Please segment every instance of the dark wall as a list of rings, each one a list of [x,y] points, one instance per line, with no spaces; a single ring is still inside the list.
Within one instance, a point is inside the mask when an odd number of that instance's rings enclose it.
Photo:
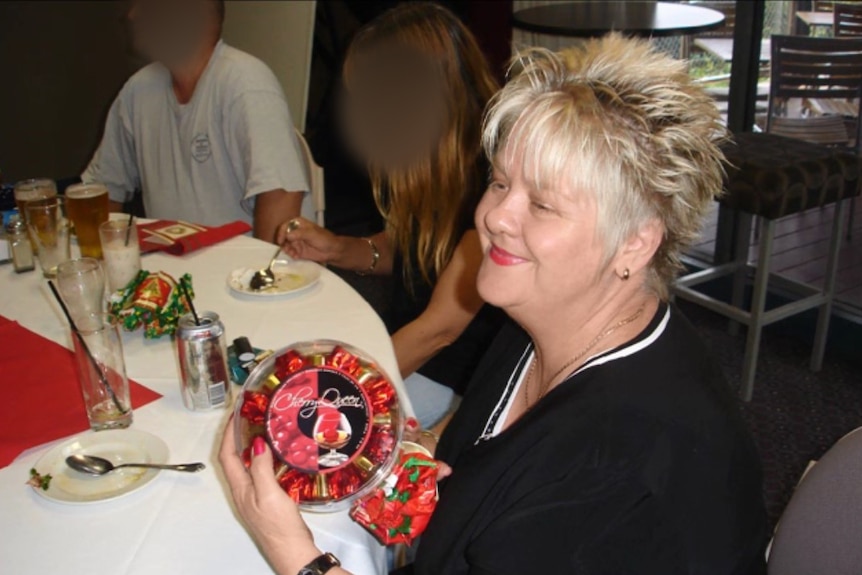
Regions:
[[[137,65],[128,55],[124,30],[119,21],[125,3],[112,1],[4,1],[0,2],[0,146],[0,169],[6,182],[37,176],[60,178],[77,175],[86,164],[98,142],[107,109],[119,89]]]

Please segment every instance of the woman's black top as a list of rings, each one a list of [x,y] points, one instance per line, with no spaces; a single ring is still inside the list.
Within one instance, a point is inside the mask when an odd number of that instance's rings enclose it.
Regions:
[[[767,534],[759,458],[724,376],[691,325],[676,309],[662,305],[648,327],[631,342],[591,359],[498,436],[487,435],[526,363],[532,345],[526,333],[511,321],[504,326],[475,373],[466,397],[440,442],[436,456],[453,466],[453,475],[441,483],[441,500],[419,546],[414,572],[419,575],[489,575],[559,573],[590,574],[750,574],[764,571],[763,555]]]

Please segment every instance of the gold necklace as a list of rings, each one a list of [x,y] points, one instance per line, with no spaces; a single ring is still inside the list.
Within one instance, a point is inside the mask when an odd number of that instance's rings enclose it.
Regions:
[[[598,344],[603,339],[618,329],[636,320],[645,311],[645,302],[632,315],[621,320],[617,323],[601,332],[580,352],[568,361],[559,369],[554,374],[547,382],[546,384],[540,387],[539,394],[534,403],[530,401],[530,385],[534,378],[535,367],[538,362],[538,355],[536,352],[527,374],[527,378],[525,384],[525,393],[526,409],[530,410],[536,403],[542,399],[547,392],[552,382],[568,368],[572,366]]]

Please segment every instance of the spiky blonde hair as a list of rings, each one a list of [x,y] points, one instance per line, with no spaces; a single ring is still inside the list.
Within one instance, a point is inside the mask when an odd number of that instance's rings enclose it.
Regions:
[[[667,298],[668,286],[680,268],[680,252],[696,238],[709,205],[721,193],[724,157],[718,146],[725,134],[716,105],[689,77],[684,63],[655,51],[648,42],[613,34],[558,52],[535,48],[520,52],[513,60],[508,84],[492,99],[484,120],[483,145],[491,163],[505,167],[519,160],[527,184],[552,193],[566,177],[570,188],[594,194],[598,208],[598,229],[605,251],[605,264],[609,263],[621,245],[647,221],[656,217],[664,226],[664,238],[650,264],[647,285],[662,298]]]

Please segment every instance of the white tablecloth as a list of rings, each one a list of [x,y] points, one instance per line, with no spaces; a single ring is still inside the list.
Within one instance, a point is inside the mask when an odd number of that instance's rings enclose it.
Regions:
[[[21,575],[61,572],[114,575],[123,574],[256,574],[272,572],[235,516],[217,458],[218,445],[228,410],[200,414],[184,409],[180,396],[175,352],[170,338],[146,342],[140,332],[123,335],[128,376],[164,395],[157,401],[134,411],[133,428],[156,434],[168,444],[172,462],[205,461],[208,470],[194,475],[164,472],[143,488],[121,499],[87,505],[66,505],[45,500],[25,484],[29,470],[50,445],[33,448],[0,472],[0,574]],[[228,342],[245,334],[256,347],[279,348],[296,341],[323,338],[342,340],[363,349],[375,357],[403,391],[391,342],[380,319],[360,296],[337,276],[323,268],[319,285],[304,294],[280,299],[236,299],[226,286],[226,276],[233,268],[264,264],[272,254],[272,246],[244,236],[183,257],[155,254],[143,256],[144,269],[163,270],[177,277],[187,271],[193,275],[197,309],[217,311],[226,327]],[[0,314],[69,348],[72,341],[60,311],[39,272],[16,275],[10,265],[0,266]],[[336,555],[356,575],[385,573],[384,549],[344,513],[332,514],[305,514],[319,547]],[[2,385],[16,385],[14,374],[2,374]]]

